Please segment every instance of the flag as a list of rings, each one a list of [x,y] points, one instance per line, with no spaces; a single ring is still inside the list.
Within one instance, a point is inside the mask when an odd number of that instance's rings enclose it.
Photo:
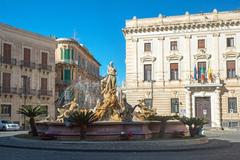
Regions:
[[[203,65],[200,70],[201,80],[204,81],[205,79],[205,77],[204,70]]]
[[[208,66],[208,80],[211,80],[212,82],[212,68],[211,70],[210,66]]]
[[[197,70],[196,64],[195,63],[194,70],[194,80],[197,80],[198,79],[197,76],[198,71]]]

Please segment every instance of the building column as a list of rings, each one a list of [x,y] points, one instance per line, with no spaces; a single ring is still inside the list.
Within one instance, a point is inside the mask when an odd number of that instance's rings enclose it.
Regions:
[[[186,104],[186,109],[185,107],[186,111],[186,117],[191,117],[191,91],[188,89],[186,89],[186,97],[185,95],[186,100],[185,98]]]
[[[193,68],[191,65],[192,61],[191,48],[191,40],[192,36],[190,35],[186,35],[185,38],[185,43],[186,43],[185,47],[186,47],[185,49],[188,54],[188,64],[185,66],[188,68],[184,68],[185,72],[186,72],[185,77],[186,75],[185,79],[190,79],[191,73],[191,72]]]
[[[165,59],[164,55],[165,57],[164,52],[164,43],[165,37],[159,37],[158,39],[159,41],[160,51],[159,66],[160,70],[159,68],[160,75],[159,73],[160,77],[159,77],[160,79],[160,83],[161,81],[164,86],[164,83],[165,79],[164,76],[164,69],[165,71],[164,66],[164,59]],[[160,65],[161,63],[161,67]]]
[[[214,109],[215,114],[215,118],[212,124],[212,127],[221,127],[221,118],[220,113],[221,115],[220,110],[220,92],[221,92],[218,87],[215,91],[215,111]]]

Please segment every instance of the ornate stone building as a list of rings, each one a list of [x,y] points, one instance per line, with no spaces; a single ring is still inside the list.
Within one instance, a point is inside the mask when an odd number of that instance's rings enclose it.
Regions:
[[[33,33],[0,23],[0,119],[7,119],[23,124],[25,118],[17,113],[17,110],[23,105],[41,105],[43,109],[48,110],[48,115],[55,116],[54,96],[55,84],[55,54],[56,43],[55,39],[48,38],[38,34]]]
[[[60,96],[66,88],[68,86],[79,80],[86,80],[90,82],[100,82],[100,78],[99,71],[100,64],[91,54],[86,47],[85,47],[81,44],[79,44],[76,40],[68,38],[60,38],[56,40],[58,44],[57,43],[57,48],[55,53],[56,73],[56,95]]]
[[[123,31],[126,41],[126,91],[127,99],[130,104],[137,104],[137,99],[144,98],[148,105],[156,108],[159,114],[166,115],[179,113],[181,115],[203,117],[207,118],[211,127],[236,127],[240,125],[240,23],[240,11],[220,12],[214,9],[212,13],[203,13],[190,15],[187,11],[185,15],[165,17],[161,15],[155,18],[148,18],[140,19],[134,18],[126,21],[126,25]]]

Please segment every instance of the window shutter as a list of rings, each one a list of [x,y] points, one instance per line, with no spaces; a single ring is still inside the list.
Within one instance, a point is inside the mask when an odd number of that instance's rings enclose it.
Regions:
[[[235,70],[235,61],[227,61],[227,67],[228,71],[230,68],[231,70]]]
[[[199,39],[198,42],[198,48],[205,48],[205,39]]]
[[[4,43],[3,46],[3,58],[5,62],[11,62],[11,45],[9,44]]]
[[[42,63],[43,65],[47,65],[48,63],[48,53],[44,52],[42,52]]]
[[[178,70],[178,63],[171,63],[170,65],[170,69],[173,70]]]

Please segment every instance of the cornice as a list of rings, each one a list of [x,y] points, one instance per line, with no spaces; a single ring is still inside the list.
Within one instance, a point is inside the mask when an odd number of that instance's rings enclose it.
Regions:
[[[180,30],[195,29],[199,29],[220,27],[239,26],[240,24],[240,20],[228,20],[222,21],[224,20],[219,20],[217,21],[210,21],[185,23],[167,24],[152,25],[144,26],[132,27],[128,27],[123,29],[123,32],[126,36],[126,34],[139,33],[156,32],[169,31]]]
[[[57,44],[55,40],[55,39],[45,36],[35,33],[21,29],[11,26],[6,24],[0,23],[0,28],[4,33],[4,31],[9,32],[10,32],[21,35],[21,36],[25,36],[31,38],[49,43],[53,45],[56,45]]]

